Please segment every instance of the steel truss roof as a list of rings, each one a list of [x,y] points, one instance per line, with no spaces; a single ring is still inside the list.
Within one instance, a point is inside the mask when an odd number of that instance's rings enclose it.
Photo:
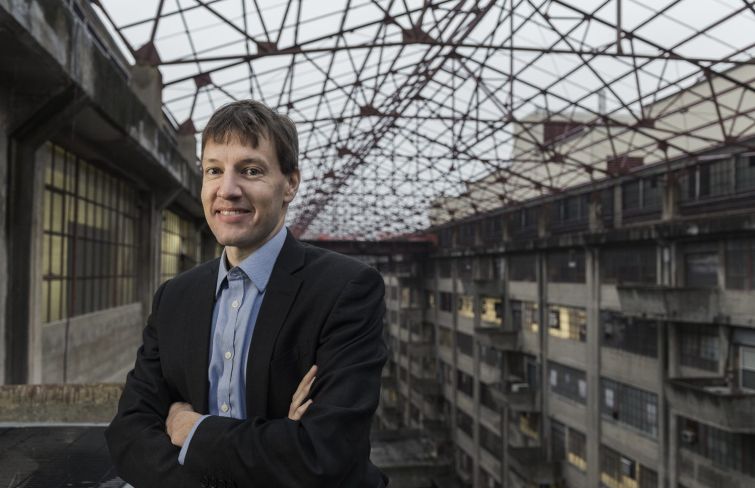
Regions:
[[[641,158],[646,164],[725,144],[740,143],[754,133],[753,103],[755,8],[751,0],[579,0],[416,1],[404,0],[142,0],[137,4],[115,0],[93,0],[124,49],[137,62],[158,66],[163,76],[165,111],[182,130],[200,130],[214,109],[231,100],[253,97],[289,114],[299,125],[303,186],[290,213],[295,231],[308,237],[383,238],[428,227],[431,213],[453,219],[612,175],[606,165],[606,159]],[[543,139],[542,126],[545,121],[563,121],[554,141]]]

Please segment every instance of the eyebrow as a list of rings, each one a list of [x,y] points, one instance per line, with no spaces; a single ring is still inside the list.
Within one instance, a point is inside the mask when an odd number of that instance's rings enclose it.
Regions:
[[[245,158],[237,161],[233,163],[234,166],[238,165],[242,165],[246,164],[253,163],[261,164],[267,167],[269,165],[267,161],[261,158],[252,157],[250,158]],[[203,159],[201,163],[216,163],[220,162],[220,160],[213,158]]]

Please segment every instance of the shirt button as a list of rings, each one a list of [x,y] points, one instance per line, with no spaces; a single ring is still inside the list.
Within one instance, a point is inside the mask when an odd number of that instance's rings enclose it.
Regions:
[[[225,403],[224,402],[221,406],[221,411],[225,413],[228,412],[229,408],[229,406]]]
[[[234,300],[231,305],[232,305],[233,309],[238,308],[239,304],[238,300]]]
[[[232,353],[230,351],[226,351],[224,355],[225,359],[230,360],[232,357]]]

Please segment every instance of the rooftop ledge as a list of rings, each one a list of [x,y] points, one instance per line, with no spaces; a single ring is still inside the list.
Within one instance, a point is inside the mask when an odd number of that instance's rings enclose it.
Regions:
[[[755,433],[755,391],[733,387],[723,378],[674,378],[668,380],[666,391],[673,409],[686,417],[714,425],[728,431],[744,433]]]

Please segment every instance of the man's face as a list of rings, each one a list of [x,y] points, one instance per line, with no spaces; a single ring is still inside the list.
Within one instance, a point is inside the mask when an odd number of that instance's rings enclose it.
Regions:
[[[298,170],[287,176],[281,172],[275,149],[267,137],[261,137],[257,148],[246,145],[234,137],[224,144],[208,140],[204,148],[202,161],[203,179],[201,196],[205,217],[211,230],[220,244],[226,246],[229,259],[235,265],[270,239],[284,224],[288,205],[295,195],[299,182]]]

